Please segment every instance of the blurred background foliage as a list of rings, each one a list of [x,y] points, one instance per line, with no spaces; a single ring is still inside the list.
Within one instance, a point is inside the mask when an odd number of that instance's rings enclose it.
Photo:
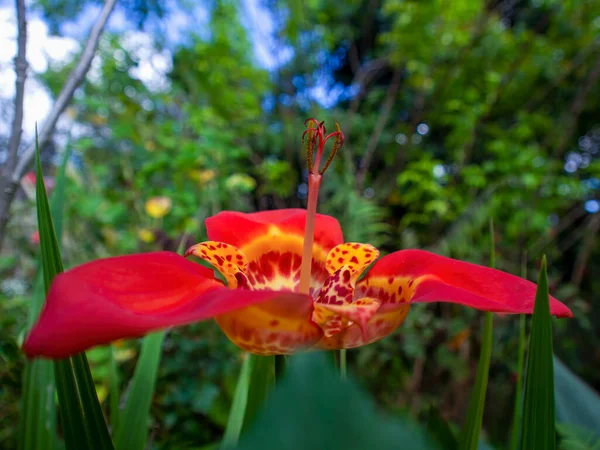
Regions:
[[[597,245],[600,213],[600,2],[589,0],[373,0],[341,2],[326,0],[246,1],[127,0],[116,6],[126,25],[106,31],[85,86],[78,90],[53,143],[42,151],[49,179],[61,154],[70,147],[63,248],[67,266],[110,255],[176,248],[205,240],[204,218],[226,209],[248,211],[304,206],[307,192],[305,160],[300,141],[306,117],[317,117],[331,128],[339,122],[347,141],[325,178],[319,211],[338,217],[348,240],[374,243],[385,253],[404,248],[422,248],[485,265],[489,260],[488,219],[494,217],[497,268],[518,274],[524,265],[534,277],[541,255],[548,254],[551,293],[571,306],[575,319],[555,322],[555,353],[594,389],[600,389],[600,307],[598,303],[600,250]],[[454,305],[417,306],[397,333],[376,344],[348,353],[351,369],[385,409],[423,419],[432,406],[453,422],[462,423],[479,353],[480,314]],[[151,449],[198,448],[217,442],[223,430],[240,362],[239,353],[212,323],[204,323],[173,330],[167,336],[151,413]],[[0,257],[0,448],[16,448],[16,424],[23,358],[19,351],[39,251],[35,233],[35,206],[25,178]],[[486,438],[500,449],[507,445],[514,392],[518,320],[497,316],[485,421]],[[97,1],[37,0],[34,6],[55,34],[66,34],[64,25],[99,5]],[[118,370],[123,390],[133,371],[140,344],[130,341],[117,344]],[[89,352],[102,401],[107,404],[109,357],[104,348]],[[55,96],[74,62],[65,61],[33,75]],[[163,30],[177,25],[168,18],[188,14],[190,25],[175,39]],[[162,74],[150,79],[140,76],[151,64]]]

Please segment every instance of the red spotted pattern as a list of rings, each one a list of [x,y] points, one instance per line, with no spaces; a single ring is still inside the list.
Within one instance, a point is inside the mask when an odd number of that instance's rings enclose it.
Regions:
[[[329,338],[356,323],[365,335],[367,331],[367,324],[380,307],[380,303],[376,299],[362,298],[352,303],[344,304],[329,304],[315,303],[312,318],[323,330],[325,338]]]
[[[194,245],[186,251],[185,256],[193,255],[202,259],[210,264],[224,276],[230,288],[244,287],[249,283],[245,279],[244,273],[247,269],[248,263],[246,256],[235,247],[225,243],[209,241]],[[241,286],[237,283],[241,281]]]

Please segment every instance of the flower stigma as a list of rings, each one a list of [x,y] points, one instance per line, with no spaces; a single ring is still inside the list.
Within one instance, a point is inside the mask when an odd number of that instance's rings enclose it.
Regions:
[[[300,277],[298,292],[308,294],[310,288],[311,270],[316,216],[318,197],[322,176],[329,166],[338,151],[342,146],[344,142],[344,136],[338,124],[336,122],[336,131],[327,135],[324,121],[320,122],[313,118],[310,118],[305,121],[306,129],[302,136],[302,143],[305,144],[307,157],[308,177],[308,191],[307,210]],[[321,166],[321,161],[323,156],[323,152],[326,142],[333,137],[334,140],[333,147],[325,163]]]

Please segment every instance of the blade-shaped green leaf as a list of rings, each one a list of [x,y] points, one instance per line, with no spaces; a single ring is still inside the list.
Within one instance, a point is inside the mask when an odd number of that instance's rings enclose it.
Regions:
[[[56,438],[56,410],[54,398],[55,384],[52,362],[44,360],[35,360],[27,363],[24,371],[22,405],[22,412],[19,427],[19,450],[47,450],[55,448]]]
[[[467,416],[459,437],[459,448],[462,450],[476,450],[478,447],[483,417],[488,380],[493,334],[492,335],[493,314],[486,311],[484,319],[482,338],[481,351],[474,388],[471,394]]]
[[[519,317],[519,326],[518,347],[516,379],[515,394],[513,413],[513,424],[511,434],[510,450],[517,450],[519,443],[522,412],[522,391],[526,340],[525,336],[526,332],[526,316],[522,314]],[[521,271],[521,277],[525,279],[527,278],[527,260],[526,253],[523,257]]]
[[[234,398],[221,448],[226,449],[235,447],[242,431],[246,431],[253,423],[266,401],[275,384],[276,376],[276,356],[263,356],[248,354],[244,361],[235,391]],[[286,369],[281,367],[281,373]]]
[[[486,312],[484,318],[484,323],[482,336],[481,351],[474,388],[472,392],[467,413],[467,416],[459,437],[459,448],[462,450],[476,450],[478,447],[482,425],[485,402],[488,380],[492,346],[493,334],[493,314],[490,312]],[[494,268],[495,264],[494,228],[492,220],[490,220],[490,237],[491,241],[490,256],[490,266]]]
[[[552,450],[556,449],[553,361],[552,328],[549,301],[546,260],[544,256],[541,266],[531,327],[526,375],[522,424],[521,449],[537,449]]]
[[[113,449],[112,445],[96,393],[85,354],[80,354],[73,357],[54,361],[54,372],[59,403],[59,407],[64,433],[66,449]],[[44,284],[47,293],[54,277],[63,271],[63,266],[58,241],[54,227],[43,178],[36,135],[36,201]]]
[[[143,450],[146,446],[149,428],[149,414],[155,387],[162,346],[166,332],[162,331],[146,336],[143,341],[140,356],[134,372],[124,410],[120,415],[119,426],[115,434],[115,450]]]
[[[321,352],[300,354],[290,359],[286,375],[269,397],[264,407],[248,430],[242,436],[238,450],[315,450],[319,449],[336,450],[440,450],[439,445],[430,439],[418,425],[407,419],[397,419],[382,415],[376,408],[374,403],[353,381],[341,379],[334,365],[330,364],[326,355]]]
[[[256,418],[260,410],[263,408],[267,398],[271,392],[275,384],[275,356],[267,356],[251,355],[252,361],[251,368],[250,383],[248,393],[248,400],[244,419],[244,423],[242,431],[246,431],[252,424]]]
[[[119,379],[116,356],[116,349],[111,344],[110,348],[109,373],[109,386],[110,408],[110,417],[112,430],[117,430],[119,425],[119,417],[120,413],[119,408],[120,401],[119,384]]]
[[[430,434],[441,446],[445,450],[458,450],[458,442],[454,433],[448,422],[441,416],[439,411],[435,408],[431,407],[427,415],[427,429]]]
[[[63,158],[57,172],[55,183],[55,186],[50,203],[50,211],[59,247],[60,249],[63,228],[65,192],[66,188],[66,170],[71,152],[70,147],[67,146],[66,150],[64,151]]]
[[[56,417],[55,394],[55,382],[52,362],[45,360],[35,360],[27,363],[24,370],[22,404],[22,413],[19,420],[19,450],[43,450],[55,448],[56,443]],[[57,240],[59,241],[62,234],[62,224],[66,175],[66,168],[70,152],[67,147],[56,178],[56,186],[50,204],[52,216],[55,220]],[[35,322],[44,303],[45,292],[41,265],[34,281],[33,295],[29,304],[27,329],[31,328]]]
[[[248,392],[250,385],[252,358],[252,354],[246,354],[244,358],[236,386],[233,400],[229,414],[228,420],[222,441],[221,448],[226,449],[233,448],[237,443],[243,427],[245,414],[248,401]]]

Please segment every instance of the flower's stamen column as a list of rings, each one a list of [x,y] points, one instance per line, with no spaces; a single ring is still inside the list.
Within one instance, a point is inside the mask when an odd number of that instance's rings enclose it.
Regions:
[[[299,287],[299,292],[308,294],[310,289],[312,259],[317,205],[322,176],[325,171],[328,167],[336,153],[343,144],[344,137],[338,125],[336,124],[337,131],[326,136],[326,130],[323,123],[311,118],[305,122],[307,129],[303,135],[303,143],[306,143],[308,172],[308,194],[307,209],[304,240]],[[320,165],[325,144],[332,136],[335,140],[331,153],[321,169]]]

